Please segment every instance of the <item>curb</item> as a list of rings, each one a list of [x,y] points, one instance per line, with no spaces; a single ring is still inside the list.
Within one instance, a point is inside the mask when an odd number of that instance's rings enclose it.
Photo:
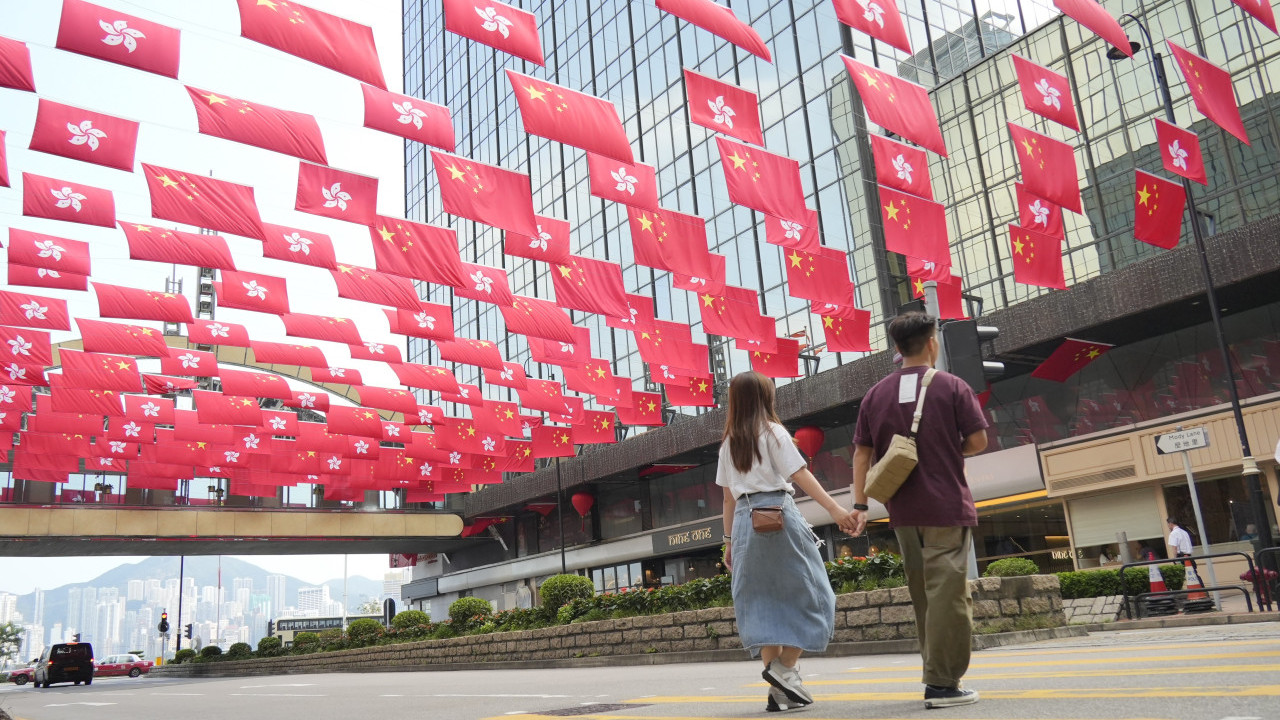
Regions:
[[[1245,624],[1280,621],[1280,612],[1254,612],[1250,613],[1208,613],[1201,615],[1182,615],[1166,617],[1129,620],[1118,620],[1108,623],[1095,623],[1070,626],[1084,628],[1090,633],[1132,630],[1176,628]]]

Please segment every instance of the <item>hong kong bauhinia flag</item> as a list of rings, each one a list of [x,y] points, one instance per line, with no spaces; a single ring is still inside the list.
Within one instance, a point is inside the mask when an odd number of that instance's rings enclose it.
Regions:
[[[657,0],[657,8],[694,24],[771,63],[771,53],[758,33],[748,24],[738,19],[733,10],[710,0]]]
[[[46,268],[39,268],[15,264],[10,262],[8,268],[8,285],[76,290],[85,291],[88,286],[88,276],[53,270]]]
[[[44,297],[25,293],[0,290],[0,325],[28,327],[51,330],[70,330],[67,301],[61,299]]]
[[[332,270],[336,268],[336,256],[332,240],[327,234],[263,222],[261,226],[263,231],[263,257],[288,261]]]
[[[1023,183],[1030,192],[1073,212],[1082,213],[1081,195],[1074,152],[1071,145],[1010,122],[1008,127],[1019,162]]]
[[[1194,133],[1160,119],[1155,118],[1156,135],[1164,168],[1173,173],[1207,186],[1207,175],[1198,136]]]
[[[180,49],[180,30],[79,0],[63,0],[62,14],[56,44],[57,48],[173,78],[178,76]]]
[[[1066,289],[1061,248],[1062,239],[1033,231],[1014,225],[1009,225],[1011,252],[1015,281],[1019,283],[1057,289]]]
[[[30,145],[30,149],[132,172],[139,124],[135,122],[50,101],[42,98],[39,103],[34,131]]]
[[[31,92],[35,92],[35,87],[32,70],[29,51],[25,43],[5,37],[0,37],[0,87]]]
[[[854,60],[846,56],[841,56],[846,68],[855,84],[864,103],[868,117],[876,124],[902,137],[946,157],[947,153],[936,114],[927,91],[922,86],[906,81]]]
[[[460,157],[434,151],[431,154],[438,178],[444,209],[448,213],[530,237],[536,237],[538,224],[534,211],[529,176]]]
[[[199,132],[209,135],[289,155],[320,164],[327,164],[323,141],[318,125],[314,117],[305,113],[283,110],[188,86],[187,90],[197,115]]]
[[[261,221],[254,197],[254,188],[229,182],[144,163],[143,167],[151,199],[153,217],[258,239],[262,237]]]
[[[386,87],[371,28],[291,1],[273,0],[237,0],[243,37],[331,69],[382,89]]]
[[[250,341],[247,329],[243,325],[222,321],[196,320],[187,325],[188,338],[191,343],[205,345],[222,345],[240,347],[250,347]]]
[[[1028,191],[1022,183],[1015,183],[1016,198],[1019,212],[1019,222],[1022,226],[1038,232],[1057,237],[1065,237],[1065,231],[1062,208]]]
[[[507,74],[519,105],[525,132],[586,150],[625,163],[633,163],[634,159],[628,139],[614,104],[610,101],[508,70]]]
[[[78,183],[23,172],[23,215],[107,227],[115,226],[115,210],[114,197],[111,191]]]
[[[833,0],[837,19],[847,25],[908,54],[912,53],[909,39],[895,0]]]
[[[807,213],[798,162],[789,158],[746,146],[723,138],[716,138],[730,201],[778,217],[795,220],[804,217]]]
[[[1197,108],[1201,113],[1247,145],[1249,140],[1241,118],[1230,73],[1214,65],[1207,60],[1169,41],[1169,46],[1187,84]]]
[[[684,76],[689,105],[689,118],[693,123],[758,146],[764,146],[758,99],[756,95],[748,90],[695,72],[685,67]]]
[[[879,184],[930,200],[933,199],[927,155],[924,150],[871,133],[870,138],[877,180]]]
[[[1079,125],[1070,85],[1066,77],[1049,69],[1036,64],[1016,54],[1011,55],[1023,98],[1024,106],[1030,111],[1079,132]]]
[[[588,161],[590,193],[594,196],[620,203],[632,207],[653,210],[658,210],[658,194],[655,168],[639,163],[632,164],[620,162],[614,159],[588,152],[587,157]]]
[[[363,83],[362,88],[364,103],[364,126],[373,129],[453,152],[455,148],[455,134],[449,109],[411,96],[390,92]]]
[[[91,261],[88,243],[13,228],[9,228],[9,240],[8,257],[10,264],[22,265],[35,268],[51,269],[79,275],[91,275]]]
[[[505,233],[503,252],[507,255],[532,259],[555,264],[567,263],[570,255],[570,225],[567,221],[547,216],[535,215],[537,234],[530,236],[509,232]]]
[[[468,38],[541,66],[545,64],[538,34],[537,19],[532,13],[512,6],[491,0],[444,0],[445,27],[446,31]]]
[[[376,219],[378,179],[325,166],[302,161],[299,166],[298,182],[295,209],[304,212],[363,225],[372,225]]]
[[[1171,249],[1177,246],[1181,235],[1186,196],[1182,185],[1137,169],[1134,202],[1134,235],[1136,239],[1161,248]]]
[[[217,294],[219,306],[282,315],[290,312],[288,298],[286,280],[283,278],[238,271],[222,271],[220,287]]]

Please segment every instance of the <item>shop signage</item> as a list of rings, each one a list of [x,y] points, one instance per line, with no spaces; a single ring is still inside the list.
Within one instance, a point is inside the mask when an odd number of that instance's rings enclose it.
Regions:
[[[702,548],[721,544],[721,537],[723,533],[723,520],[719,518],[694,525],[656,532],[652,535],[653,543],[653,549],[655,553],[665,553],[693,548]]]
[[[1209,437],[1206,427],[1198,427],[1165,434],[1157,435],[1155,441],[1158,454],[1162,455],[1202,448],[1209,446]]]

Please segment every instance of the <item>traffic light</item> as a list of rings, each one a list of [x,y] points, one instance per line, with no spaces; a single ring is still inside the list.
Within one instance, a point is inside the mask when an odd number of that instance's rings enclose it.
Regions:
[[[961,378],[978,393],[985,391],[988,380],[1001,376],[1005,371],[1004,363],[995,361],[983,361],[981,344],[995,339],[1000,332],[997,327],[979,325],[973,320],[956,320],[942,324],[941,330],[948,372]]]
[[[74,643],[78,643],[80,642],[81,634],[76,632],[73,636],[72,642]]]
[[[185,638],[189,639],[193,639],[193,624],[189,623],[185,625],[184,634]]]
[[[163,634],[169,632],[170,627],[169,625],[167,612],[162,612],[160,621],[157,626],[158,631]]]

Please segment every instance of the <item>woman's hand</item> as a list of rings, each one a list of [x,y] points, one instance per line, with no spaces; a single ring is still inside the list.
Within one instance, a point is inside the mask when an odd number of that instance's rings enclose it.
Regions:
[[[728,571],[732,572],[732,547],[731,543],[725,543],[724,548],[723,560],[725,567]]]

